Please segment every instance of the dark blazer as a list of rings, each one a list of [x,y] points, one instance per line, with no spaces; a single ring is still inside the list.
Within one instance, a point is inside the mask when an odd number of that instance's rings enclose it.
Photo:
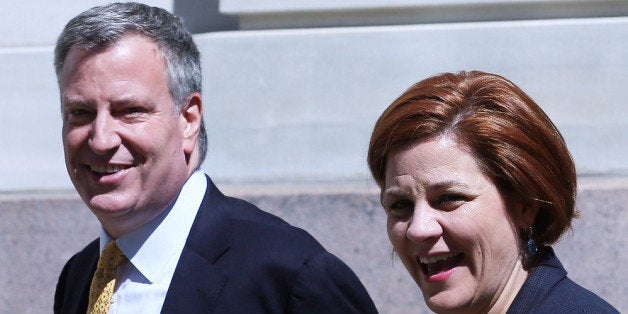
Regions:
[[[207,190],[189,234],[176,268],[161,313],[377,313],[376,309],[365,288],[347,265],[326,250],[306,232],[290,225],[281,219],[263,211],[244,201],[224,196],[208,177]],[[97,239],[69,260],[63,269],[56,288],[54,307],[54,313],[86,313],[90,282],[96,267],[99,251]]]
[[[551,248],[547,247],[545,250],[545,255],[539,264],[532,270],[510,307],[507,313],[619,313],[616,309],[598,296],[575,283],[567,277],[567,272],[559,261]]]

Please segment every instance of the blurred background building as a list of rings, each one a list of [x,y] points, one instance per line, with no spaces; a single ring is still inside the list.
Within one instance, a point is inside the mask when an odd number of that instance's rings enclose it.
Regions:
[[[354,269],[364,283],[382,313],[426,312],[420,293],[397,259],[392,258],[385,230],[385,216],[379,205],[377,186],[370,180],[365,160],[370,132],[380,112],[411,84],[436,73],[474,69],[501,74],[516,83],[543,107],[564,135],[575,160],[579,177],[578,208],[583,214],[556,249],[573,280],[600,294],[622,312],[628,311],[627,290],[628,168],[628,1],[618,0],[311,0],[158,0],[142,2],[165,8],[182,17],[194,36],[202,55],[205,120],[209,136],[209,152],[203,168],[227,194],[243,197],[307,230]],[[52,63],[54,42],[66,22],[81,11],[109,1],[28,0],[0,2],[0,266],[0,313],[50,313],[56,280],[65,260],[99,234],[99,224],[75,193],[65,170],[62,147],[59,95]]]

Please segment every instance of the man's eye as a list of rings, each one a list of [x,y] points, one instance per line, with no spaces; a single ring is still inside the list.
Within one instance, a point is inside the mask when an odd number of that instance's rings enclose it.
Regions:
[[[65,115],[65,119],[67,122],[74,123],[79,123],[88,122],[90,118],[91,120],[92,115],[92,111],[84,109],[80,109],[76,108],[77,109],[70,109],[66,111]]]
[[[123,115],[124,114],[135,114],[139,113],[144,112],[143,108],[139,107],[129,107],[122,110]]]
[[[88,114],[90,113],[86,110],[82,109],[75,109],[70,111],[69,110],[69,114],[73,116],[83,116]]]
[[[130,122],[134,122],[141,121],[147,112],[146,108],[139,106],[130,106],[126,107],[120,108],[112,112],[113,116]]]

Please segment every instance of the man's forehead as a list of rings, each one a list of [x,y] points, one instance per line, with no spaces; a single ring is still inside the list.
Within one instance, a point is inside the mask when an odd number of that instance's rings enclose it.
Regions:
[[[113,39],[96,44],[92,43],[77,42],[71,45],[65,58],[63,61],[63,69],[67,65],[71,58],[75,58],[75,60],[83,60],[110,51],[121,44],[120,43],[130,40],[137,40],[153,46],[157,51],[161,52],[160,45],[151,38],[147,36],[135,33],[129,33]]]
[[[105,54],[115,53],[122,62],[126,60],[131,60],[138,51],[145,52],[153,50],[157,59],[155,60],[160,60],[165,67],[165,59],[158,45],[150,38],[142,35],[130,34],[121,37],[104,45],[93,47],[86,46],[79,43],[72,45],[68,52],[64,61],[63,66],[59,75],[59,87],[63,88],[66,79],[71,76],[87,61],[96,59]]]
[[[98,52],[83,49],[80,45],[74,46],[68,54],[66,60],[59,77],[59,85],[62,107],[74,103],[84,104],[91,99],[97,98],[106,99],[108,103],[139,103],[138,99],[145,99],[161,90],[167,90],[170,96],[164,59],[162,54],[152,40],[143,36],[127,36]]]

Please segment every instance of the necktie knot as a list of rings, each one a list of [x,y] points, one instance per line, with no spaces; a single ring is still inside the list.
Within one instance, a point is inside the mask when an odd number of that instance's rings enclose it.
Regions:
[[[120,264],[126,260],[124,253],[120,249],[115,241],[109,241],[105,246],[99,258],[97,268],[108,269],[116,269]]]

